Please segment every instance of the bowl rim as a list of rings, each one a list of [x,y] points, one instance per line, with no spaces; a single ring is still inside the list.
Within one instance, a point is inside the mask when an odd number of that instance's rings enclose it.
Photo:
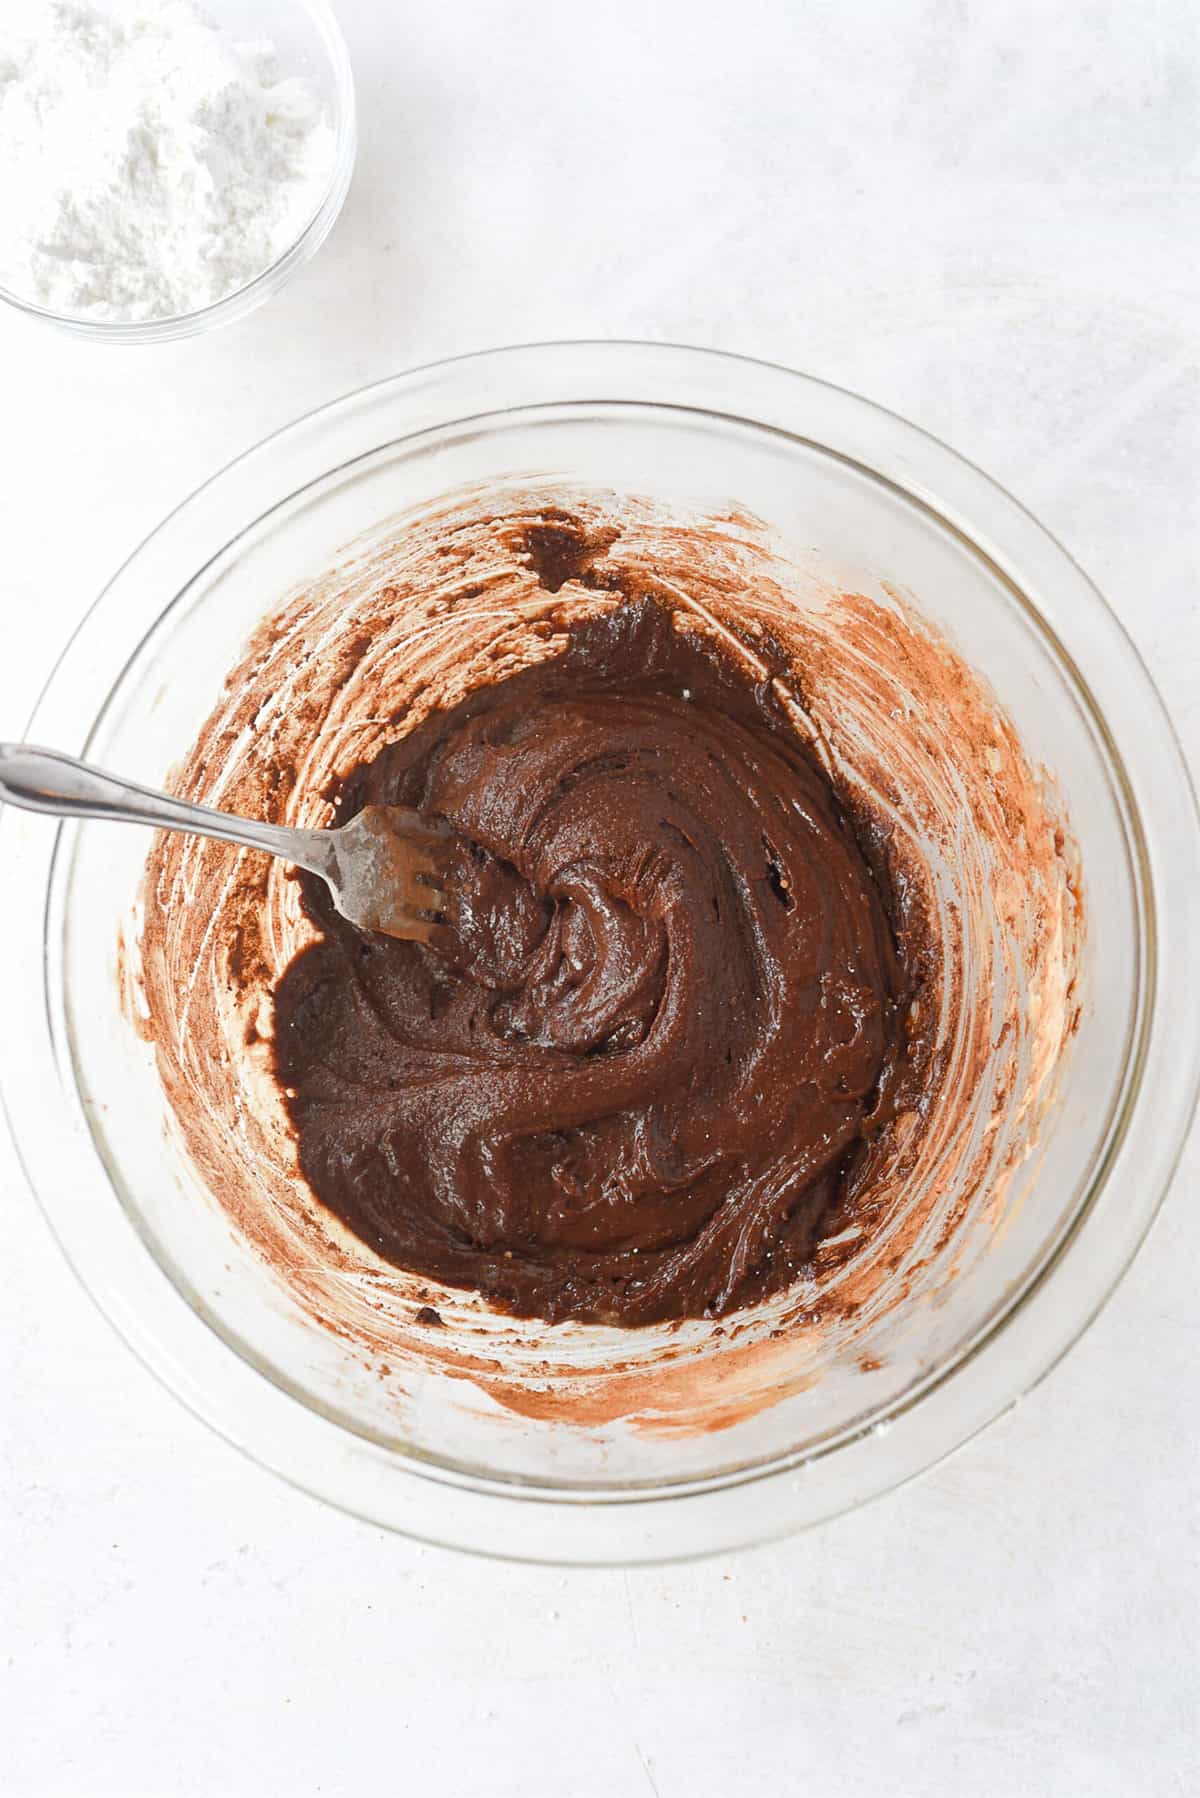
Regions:
[[[96,320],[46,307],[0,282],[0,300],[17,312],[73,335],[101,343],[126,346],[181,340],[242,319],[279,290],[303,264],[312,259],[328,237],[342,210],[353,176],[357,153],[357,107],[355,82],[348,47],[329,0],[295,0],[313,22],[326,53],[332,74],[335,147],[328,182],[301,229],[283,252],[257,274],[216,301],[190,311],[147,320]]]
[[[953,526],[979,510],[990,529],[968,539],[1004,572],[1030,565],[1087,616],[1086,658],[1099,680],[1085,678],[1041,609],[1024,598],[1084,690],[1126,687],[1121,706],[1138,712],[1139,736],[1124,759],[1107,739],[1116,771],[1125,775],[1136,840],[1140,839],[1148,964],[1135,1067],[1125,1083],[1120,1124],[1092,1172],[1086,1199],[1044,1263],[979,1341],[917,1391],[905,1394],[885,1419],[823,1453],[841,1461],[843,1475],[817,1494],[811,1472],[819,1458],[781,1457],[711,1489],[702,1482],[647,1492],[575,1491],[452,1475],[412,1457],[402,1458],[310,1412],[303,1443],[294,1427],[298,1402],[243,1362],[239,1364],[272,1398],[240,1385],[241,1411],[213,1401],[205,1383],[214,1373],[198,1340],[173,1340],[166,1367],[158,1334],[104,1278],[79,1212],[54,1195],[24,1122],[11,1052],[0,1055],[0,1088],[22,1164],[60,1245],[93,1298],[152,1371],[192,1409],[252,1458],[342,1508],[423,1539],[513,1558],[614,1564],[684,1558],[778,1535],[863,1503],[944,1457],[1044,1377],[1097,1315],[1144,1239],[1178,1161],[1200,1084],[1200,1043],[1176,1036],[1166,1061],[1163,1032],[1150,1031],[1156,1003],[1194,989],[1200,957],[1170,896],[1200,877],[1200,819],[1186,764],[1156,690],[1128,636],[1082,571],[1030,513],[973,465],[900,416],[840,388],[767,362],[673,345],[587,340],[510,347],[434,362],[356,390],[300,418],[231,461],[178,506],[124,563],[80,623],[42,690],[29,729],[35,734],[66,674],[79,662],[128,571],[237,469],[391,397],[436,408],[443,427],[497,403],[462,410],[461,389],[577,381],[585,370],[593,385],[566,395],[576,404],[596,399],[595,385],[630,389],[645,380],[679,390],[719,389],[751,424],[772,422],[744,406],[747,391],[770,414],[826,409],[853,439],[856,425],[883,436],[903,475],[902,486]],[[1067,1320],[1031,1328],[1069,1252],[1088,1289]],[[164,1295],[232,1362],[236,1357],[160,1274],[163,1291],[150,1305],[160,1326]],[[1136,1131],[1138,1094],[1151,1061],[1159,1075],[1154,1132]],[[1114,1208],[1114,1172],[1133,1165],[1140,1177],[1134,1200]],[[396,1474],[434,1490],[436,1510],[397,1497]],[[1110,709],[1096,697],[1092,710],[1107,733]],[[37,943],[28,948],[42,976],[41,909]],[[887,1429],[887,1467],[871,1442]],[[1125,765],[1139,763],[1136,798]],[[58,832],[48,861],[52,870],[63,835]],[[844,454],[808,431],[805,440]],[[970,1404],[959,1404],[970,1376]],[[539,403],[532,393],[514,408]]]

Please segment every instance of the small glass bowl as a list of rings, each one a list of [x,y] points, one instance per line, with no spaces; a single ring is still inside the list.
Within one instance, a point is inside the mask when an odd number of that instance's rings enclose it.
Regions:
[[[149,320],[109,321],[55,312],[0,284],[0,299],[19,311],[78,336],[105,343],[136,344],[172,341],[200,334],[244,317],[281,289],[293,274],[315,255],[333,228],[351,184],[357,147],[355,91],[349,53],[336,18],[326,0],[206,0],[205,13],[238,40],[270,39],[276,46],[286,75],[306,78],[320,97],[335,135],[334,161],[326,191],[304,228],[287,250],[253,279],[212,304],[192,312]]]
[[[1048,1372],[1096,1315],[1144,1238],[1175,1167],[1200,1082],[1200,944],[1192,898],[1200,883],[1200,827],[1185,764],[1146,670],[1097,591],[1041,525],[984,475],[915,427],[858,397],[768,364],[662,345],[610,343],[528,346],[419,369],[346,397],[266,440],[202,486],[135,551],[75,634],[39,701],[28,735],[160,787],[193,740],[243,645],[275,598],[337,562],[347,541],[458,490],[534,477],[646,495],[686,507],[736,506],[842,571],[846,591],[867,592],[880,573],[920,596],[922,611],[988,679],[1034,761],[1053,771],[1080,850],[1088,919],[1082,1017],[1037,1148],[1004,1188],[1001,1218],[982,1207],[963,1270],[933,1296],[889,1311],[871,1356],[788,1393],[737,1422],[698,1436],[637,1432],[624,1421],[577,1428],[489,1403],[472,1382],[427,1369],[403,1394],[295,1302],[201,1186],[169,1129],[153,1057],[123,1014],[116,947],[145,866],[146,836],[101,824],[63,825],[11,810],[0,823],[8,1030],[0,1034],[0,1085],[22,1161],[52,1228],[87,1289],[148,1366],[196,1413],[262,1465],[345,1510],[415,1537],[514,1559],[612,1564],[684,1558],[778,1535],[850,1509],[929,1466],[1000,1414]],[[721,1363],[714,1370],[731,1399],[744,1375]]]

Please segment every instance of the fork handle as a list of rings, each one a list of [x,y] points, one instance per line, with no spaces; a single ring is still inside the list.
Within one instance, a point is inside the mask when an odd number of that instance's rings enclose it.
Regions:
[[[326,832],[292,829],[247,819],[187,802],[119,777],[115,777],[60,752],[24,744],[0,743],[0,799],[28,810],[69,818],[139,823],[166,830],[189,832],[273,854],[329,878]]]

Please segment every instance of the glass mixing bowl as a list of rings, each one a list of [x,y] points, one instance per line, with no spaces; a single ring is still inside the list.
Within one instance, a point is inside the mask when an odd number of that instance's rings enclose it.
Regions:
[[[147,854],[144,834],[95,824],[61,829],[16,812],[3,819],[11,1029],[3,1041],[3,1089],[20,1153],[50,1223],[85,1285],[139,1355],[192,1409],[263,1465],[353,1513],[424,1539],[506,1556],[585,1563],[685,1557],[775,1535],[845,1510],[929,1466],[1030,1389],[1094,1317],[1141,1241],[1168,1183],[1196,1096],[1200,1042],[1194,1016],[1200,949],[1188,910],[1200,877],[1200,832],[1186,769],[1157,696],[1135,652],[1085,576],[1028,513],[978,471],[912,426],[859,398],[775,367],[689,349],[615,343],[524,347],[433,366],[372,386],[302,420],[231,464],[171,515],[116,576],[69,645],[36,709],[28,735],[158,786],[188,748],[253,626],[287,588],[336,560],[340,546],[386,517],[472,484],[551,476],[704,509],[737,503],[859,587],[884,577],[905,587],[991,684],[1035,761],[1053,772],[1079,843],[1087,901],[1082,1020],[1038,1144],[936,1301],[895,1307],[877,1353],[724,1428],[685,1437],[518,1415],[434,1370],[397,1411],[375,1371],[301,1312],[216,1206],[204,1201],[165,1121],[153,1063],[121,1012],[115,948]]]
[[[98,320],[54,311],[0,284],[0,299],[22,312],[80,337],[111,344],[139,344],[172,341],[200,334],[246,316],[281,289],[294,273],[315,255],[331,232],[348,193],[357,153],[356,100],[349,53],[337,19],[326,0],[206,0],[202,12],[237,41],[269,40],[276,46],[284,74],[306,78],[318,96],[335,136],[333,164],[324,196],[292,244],[253,279],[213,303],[192,312],[143,321]]]

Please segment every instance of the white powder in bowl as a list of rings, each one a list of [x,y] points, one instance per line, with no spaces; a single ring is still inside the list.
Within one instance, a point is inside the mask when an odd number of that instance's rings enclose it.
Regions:
[[[21,297],[62,313],[95,320],[146,321],[196,311],[239,289],[271,265],[300,235],[327,190],[334,163],[335,137],[312,86],[301,78],[281,79],[273,44],[236,42],[187,0],[135,0],[97,5],[88,0],[51,0],[38,11],[39,29],[25,41],[0,40],[0,283]]]

